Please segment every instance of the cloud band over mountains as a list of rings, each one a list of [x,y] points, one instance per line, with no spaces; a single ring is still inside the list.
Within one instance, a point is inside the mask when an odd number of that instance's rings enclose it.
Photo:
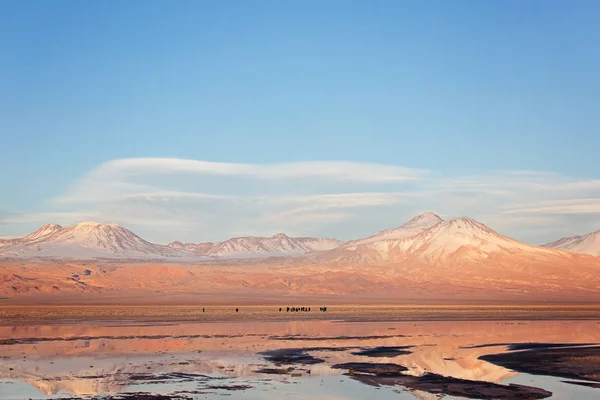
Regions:
[[[26,231],[42,223],[72,224],[83,220],[112,221],[135,228],[153,240],[165,242],[173,240],[191,241],[222,240],[233,236],[268,235],[279,232],[300,236],[304,235],[336,237],[342,239],[365,236],[385,228],[401,225],[411,216],[424,211],[434,211],[445,217],[466,215],[476,218],[509,236],[535,243],[600,228],[600,180],[576,179],[546,172],[528,171],[503,171],[467,176],[389,165],[343,161],[303,162],[272,164],[225,163],[173,158],[130,158],[106,162],[84,175],[59,196],[48,200],[47,209],[8,215],[2,218],[5,227],[14,227],[13,231],[1,233],[14,234],[16,229]]]

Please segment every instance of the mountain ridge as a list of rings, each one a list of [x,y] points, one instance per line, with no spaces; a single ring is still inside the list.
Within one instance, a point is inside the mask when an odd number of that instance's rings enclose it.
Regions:
[[[543,247],[559,249],[582,254],[588,254],[594,256],[600,256],[600,230],[599,230],[583,235],[579,235],[568,237],[564,237],[555,241],[544,244]]]
[[[0,248],[0,257],[10,258],[0,263],[0,295],[10,298],[30,297],[52,299],[68,296],[141,296],[145,299],[155,299],[159,296],[174,296],[183,301],[214,296],[224,299],[249,298],[274,300],[294,296],[325,296],[358,300],[369,298],[392,301],[434,299],[534,300],[597,299],[600,294],[600,257],[521,243],[498,233],[483,223],[466,216],[439,222],[433,214],[409,221],[389,236],[371,235],[366,242],[348,242],[332,249],[303,253],[308,243],[314,248],[323,244],[312,238],[292,238],[280,233],[270,237],[246,238],[207,244],[206,248],[215,252],[213,257],[202,256],[186,249],[186,243],[174,242],[167,246],[150,243],[117,224],[84,223],[65,228],[42,227],[26,240]],[[273,248],[297,253],[273,253]],[[49,262],[42,261],[43,257],[60,258]],[[100,262],[77,262],[101,258]],[[35,260],[24,265],[23,259]],[[258,251],[261,257],[251,256]]]
[[[413,236],[443,221],[437,214],[430,212],[426,212],[413,218],[406,223],[396,228],[387,229],[365,238],[357,239],[346,242],[343,246],[346,247],[354,246],[384,240],[402,239]]]
[[[221,242],[189,243],[173,242],[167,245],[174,248],[184,248],[202,255],[212,257],[228,257],[243,256],[256,257],[274,255],[297,255],[304,254],[316,251],[325,251],[339,246],[343,243],[337,239],[325,238],[301,237],[290,237],[283,233],[278,233],[270,237],[263,237],[253,236],[232,238]]]
[[[189,252],[184,252],[161,245],[148,242],[127,229],[115,223],[105,224],[94,222],[83,222],[73,226],[64,228],[56,224],[48,224],[8,246],[1,247],[0,256],[5,256],[23,258],[53,257],[58,258],[141,258],[166,257],[180,257],[191,256]]]
[[[316,256],[322,261],[358,263],[390,263],[419,258],[429,263],[433,260],[442,261],[450,257],[459,250],[464,258],[469,251],[474,258],[487,258],[491,252],[519,252],[530,253],[535,256],[559,255],[556,250],[525,244],[497,233],[485,225],[469,217],[459,217],[439,222],[427,228],[414,231],[404,231],[398,238],[373,240],[377,235],[369,237],[367,241],[351,241],[340,247]]]
[[[420,254],[424,257],[442,259],[462,248],[464,254],[469,247],[471,253],[483,256],[493,250],[521,251],[548,255],[551,249],[600,256],[600,230],[586,235],[563,238],[540,246],[525,244],[499,234],[480,222],[468,217],[459,217],[445,221],[435,213],[425,212],[396,228],[386,229],[367,237],[343,242],[333,238],[291,237],[282,232],[269,237],[256,236],[236,237],[220,242],[184,243],[177,241],[164,245],[149,242],[116,223],[83,222],[66,228],[56,224],[47,224],[21,238],[9,239],[0,239],[0,257],[49,257],[79,258],[88,256],[92,258],[102,257],[163,258],[207,257],[214,258],[254,258],[296,256],[311,256],[325,262],[336,259],[357,262],[382,262],[415,257]]]

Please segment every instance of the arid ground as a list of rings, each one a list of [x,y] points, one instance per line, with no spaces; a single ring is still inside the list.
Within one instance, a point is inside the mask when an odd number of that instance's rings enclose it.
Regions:
[[[299,262],[282,259],[206,262],[201,264],[100,261],[1,261],[0,266],[0,304],[114,304],[231,305],[356,304],[457,304],[516,304],[531,303],[544,304],[595,303],[600,300],[600,265],[596,258],[591,257],[589,266],[561,264],[559,270],[569,269],[578,273],[563,274],[555,271],[553,265],[532,263],[517,268],[487,260],[485,264],[462,264],[459,274],[451,264],[442,266],[413,264],[364,266],[340,265],[314,265],[307,261]]]

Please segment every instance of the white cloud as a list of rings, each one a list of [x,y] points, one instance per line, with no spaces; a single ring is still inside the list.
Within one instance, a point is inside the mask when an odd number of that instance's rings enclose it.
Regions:
[[[201,175],[223,175],[244,176],[263,179],[294,179],[298,178],[339,179],[354,181],[380,181],[389,182],[417,180],[424,175],[426,171],[403,167],[377,164],[340,161],[282,163],[265,165],[255,164],[211,162],[206,161],[170,158],[131,158],[112,161],[102,165],[94,172],[106,171],[112,174],[117,173],[189,173]]]
[[[31,223],[40,224],[53,223],[56,221],[61,221],[61,223],[67,225],[87,221],[97,220],[101,222],[113,222],[111,221],[101,221],[102,217],[98,212],[88,211],[90,212],[70,211],[51,211],[47,212],[40,212],[17,214],[7,218],[3,219],[3,222],[7,224],[33,224]]]
[[[600,198],[590,198],[586,199],[576,199],[564,200],[548,201],[531,204],[527,207],[512,209],[504,211],[505,214],[559,214],[563,215],[568,214],[600,214]]]
[[[165,242],[175,240],[192,241],[221,240],[236,235],[268,235],[281,231],[306,235],[331,236],[347,239],[369,235],[383,229],[397,226],[420,212],[430,210],[446,217],[466,215],[476,218],[509,236],[537,243],[573,231],[584,233],[595,226],[600,227],[600,179],[576,179],[542,171],[495,171],[478,175],[445,176],[439,173],[390,165],[336,161],[287,163],[266,165],[256,164],[224,163],[166,158],[132,158],[112,161],[102,164],[71,185],[65,193],[49,201],[49,208],[42,212],[6,216],[0,223],[28,225],[56,222],[66,225],[92,219],[101,222],[116,222],[126,225],[144,237]]]

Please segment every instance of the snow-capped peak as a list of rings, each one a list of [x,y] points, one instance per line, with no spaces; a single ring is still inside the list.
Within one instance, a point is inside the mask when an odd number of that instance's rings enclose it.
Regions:
[[[499,234],[482,223],[467,217],[460,217],[446,221],[436,222],[437,218],[429,216],[427,225],[434,224],[425,228],[404,226],[393,230],[385,231],[366,239],[346,243],[340,248],[322,255],[322,260],[349,263],[372,263],[389,262],[394,263],[406,260],[421,260],[418,262],[437,263],[450,258],[457,258],[476,260],[486,259],[491,253],[502,252],[513,254],[524,253],[546,256],[558,254],[553,250],[524,244]],[[410,221],[418,223],[420,218]]]
[[[101,223],[92,221],[86,221],[88,222],[83,222],[79,223],[74,227],[77,229],[91,229],[99,227],[101,227],[122,228],[122,226],[114,222],[113,222],[106,224]]]
[[[457,217],[444,222],[439,227],[446,227],[457,232],[461,231],[464,232],[469,232],[473,234],[484,232],[490,234],[496,234],[492,229],[488,227],[484,224],[469,217]]]
[[[459,217],[435,225],[413,238],[405,245],[403,250],[411,254],[418,254],[422,256],[432,256],[438,258],[442,258],[452,254],[464,247],[482,254],[486,254],[502,250],[521,250],[541,252],[546,252],[545,250],[537,247],[523,244],[517,241],[501,235],[480,222],[468,217]]]
[[[151,258],[192,256],[192,253],[148,242],[127,229],[115,223],[103,224],[96,222],[83,222],[71,227],[63,228],[58,225],[46,225],[35,232],[27,236],[18,244],[2,248],[2,252],[10,256],[82,258],[109,257],[138,258]]]
[[[41,227],[37,230],[25,236],[23,239],[24,242],[32,241],[44,238],[62,229],[62,226],[55,224],[46,224]]]
[[[100,225],[102,225],[101,223],[93,221],[83,221],[85,222],[81,222],[75,225],[75,227],[92,227]]]
[[[228,240],[216,243],[209,242],[196,244],[175,242],[168,245],[172,248],[184,248],[195,253],[208,256],[217,257],[241,258],[292,255],[299,255],[312,252],[330,250],[339,246],[343,243],[337,239],[302,237],[291,237],[284,233],[278,233],[269,237],[255,237],[253,236],[232,238]]]
[[[544,247],[566,250],[577,253],[588,254],[596,256],[600,256],[600,230],[581,236],[576,236],[563,238],[553,242],[545,244]]]
[[[439,216],[431,212],[427,212],[413,218],[403,225],[397,228],[389,229],[380,232],[372,236],[365,238],[351,241],[346,243],[343,247],[354,247],[364,244],[387,240],[398,240],[405,239],[416,236],[425,230],[443,221]]]
[[[401,227],[406,228],[421,228],[423,227],[428,228],[440,222],[443,222],[443,219],[436,214],[432,212],[426,212],[416,217],[415,217]]]
[[[433,226],[418,236],[421,237],[431,237],[450,236],[468,239],[476,237],[496,238],[500,238],[504,239],[504,237],[498,234],[484,224],[469,217],[458,217],[440,223]]]

